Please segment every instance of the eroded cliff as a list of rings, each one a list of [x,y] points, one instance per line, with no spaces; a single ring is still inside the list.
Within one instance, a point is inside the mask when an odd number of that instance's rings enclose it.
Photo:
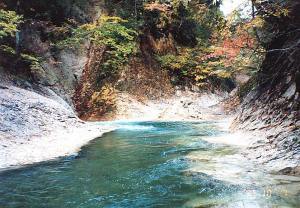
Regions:
[[[300,69],[300,30],[300,3],[295,1],[290,1],[288,6],[289,10],[289,16],[274,22],[273,18],[269,20],[273,26],[273,31],[278,30],[277,34],[268,45],[266,57],[257,78],[258,86],[250,92],[241,105],[239,115],[234,123],[235,128],[242,130],[247,130],[256,135],[257,139],[248,150],[247,156],[259,162],[264,163],[275,169],[279,170],[280,168],[287,167],[284,172],[289,173],[293,173],[292,169],[300,165]]]

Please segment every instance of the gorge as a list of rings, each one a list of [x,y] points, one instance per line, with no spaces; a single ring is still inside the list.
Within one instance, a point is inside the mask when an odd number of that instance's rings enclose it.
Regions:
[[[232,14],[225,17],[220,10],[221,1],[161,1],[51,0],[0,0],[0,206],[7,207],[299,207],[300,203],[300,65],[299,61],[300,53],[300,3],[296,1],[249,1],[253,9],[247,17],[243,17],[238,7]]]

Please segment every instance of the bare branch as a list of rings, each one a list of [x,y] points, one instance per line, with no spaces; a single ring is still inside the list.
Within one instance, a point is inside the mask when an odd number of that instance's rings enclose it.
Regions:
[[[297,43],[287,48],[279,49],[273,49],[266,51],[266,53],[281,52],[285,52],[293,49],[300,45],[300,39]]]

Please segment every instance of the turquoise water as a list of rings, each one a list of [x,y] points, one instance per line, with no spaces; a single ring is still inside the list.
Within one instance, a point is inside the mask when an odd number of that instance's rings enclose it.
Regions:
[[[38,207],[63,208],[112,207],[264,207],[300,207],[299,179],[281,176],[274,176],[266,174],[256,166],[241,158],[236,147],[210,143],[202,139],[225,134],[212,122],[125,122],[120,124],[121,128],[113,132],[107,133],[101,138],[95,139],[76,156],[61,159],[0,173],[0,207]]]

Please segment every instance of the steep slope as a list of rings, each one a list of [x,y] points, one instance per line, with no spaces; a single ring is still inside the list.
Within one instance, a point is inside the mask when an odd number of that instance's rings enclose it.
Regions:
[[[1,59],[0,64],[6,72],[16,75],[30,82],[39,84],[51,89],[66,101],[69,105],[73,105],[72,99],[75,89],[82,74],[83,69],[88,59],[87,54],[88,43],[76,50],[68,49],[58,49],[55,45],[64,35],[63,24],[68,21],[72,21],[80,24],[92,21],[98,17],[102,13],[104,6],[103,0],[93,1],[87,1],[83,2],[79,0],[53,1],[44,0],[42,1],[8,1],[4,0],[4,5],[7,10],[15,10],[24,17],[24,23],[20,25],[19,32],[16,37],[15,43],[11,44],[22,54],[32,55],[31,59],[36,58],[40,60],[40,65],[37,67],[32,67],[25,64],[21,61],[19,57],[13,56],[0,50]]]
[[[38,68],[33,68],[21,62],[19,58],[0,50],[0,168],[5,168],[37,162],[75,153],[85,143],[112,129],[83,122],[78,118],[73,106],[72,98],[87,60],[87,44],[79,50],[64,49],[56,52],[50,36],[59,25],[63,18],[73,18],[80,22],[91,21],[101,13],[103,1],[89,1],[83,4],[78,1],[62,1],[20,1],[19,12],[24,15],[25,20],[21,27],[16,40],[17,46],[22,53],[35,54],[42,60]],[[15,9],[16,1],[4,1],[9,9]],[[11,44],[5,41],[0,44]]]
[[[300,3],[296,1],[290,1],[288,7],[290,11],[288,18],[282,18],[277,25],[272,22],[275,30],[278,29],[279,33],[270,43],[267,49],[267,53],[261,69],[258,76],[258,86],[248,94],[241,106],[239,115],[235,121],[234,127],[240,130],[247,130],[256,135],[257,139],[248,150],[247,156],[261,163],[265,163],[274,169],[279,170],[286,167],[283,171],[285,173],[293,173],[293,169],[300,165],[300,67],[300,30]]]

